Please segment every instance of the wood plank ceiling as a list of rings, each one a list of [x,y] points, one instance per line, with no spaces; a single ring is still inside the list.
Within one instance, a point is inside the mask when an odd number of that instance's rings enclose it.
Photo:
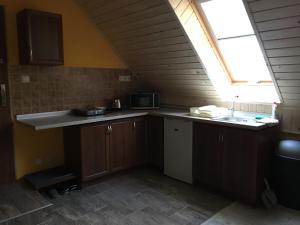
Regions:
[[[194,50],[191,44],[175,14],[168,2],[164,0],[109,0],[77,0],[85,9],[108,39],[133,71],[139,75],[145,86],[160,91],[162,102],[174,105],[206,104],[216,101],[220,99],[211,83],[201,62]]]
[[[134,72],[138,74],[147,87],[154,88],[161,92],[163,103],[175,105],[187,105],[213,103],[221,101],[207,75],[202,63],[195,52],[191,43],[168,1],[162,0],[77,0],[85,9],[101,30]],[[267,55],[286,106],[293,107],[300,107],[300,0],[248,0],[249,10],[253,17]],[[182,13],[188,14],[188,7],[182,7]],[[179,4],[182,0],[177,0]]]
[[[276,81],[278,85],[284,101],[284,106],[300,108],[300,0],[248,0],[249,8],[254,20],[272,69],[274,73]]]

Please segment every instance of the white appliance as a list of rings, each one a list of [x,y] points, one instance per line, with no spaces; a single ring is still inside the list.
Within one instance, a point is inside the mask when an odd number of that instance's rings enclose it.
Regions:
[[[173,178],[189,183],[193,183],[192,174],[192,151],[193,125],[192,121],[190,121],[179,119],[165,118],[164,121],[164,174]]]

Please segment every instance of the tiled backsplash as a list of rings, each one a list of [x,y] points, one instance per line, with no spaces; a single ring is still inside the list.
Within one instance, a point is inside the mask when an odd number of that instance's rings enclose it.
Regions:
[[[135,90],[137,81],[132,76],[131,71],[124,69],[104,69],[84,68],[33,66],[9,66],[9,71],[12,109],[13,115],[20,114],[65,110],[90,105],[93,106],[100,106],[109,105],[113,98],[125,96]],[[131,76],[131,82],[119,82],[119,75]],[[29,76],[30,81],[26,80]]]

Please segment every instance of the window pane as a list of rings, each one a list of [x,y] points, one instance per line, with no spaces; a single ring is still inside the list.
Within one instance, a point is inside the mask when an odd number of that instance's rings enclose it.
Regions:
[[[266,64],[258,42],[255,35],[245,37],[222,40],[218,42],[223,56],[226,63],[231,73],[232,77],[234,81],[248,81],[253,82],[262,81],[271,81],[270,74]]]
[[[254,34],[254,32],[243,3],[242,0],[212,0],[202,3],[201,4],[202,8],[209,22],[214,33],[218,39],[221,38],[231,37],[245,35]]]

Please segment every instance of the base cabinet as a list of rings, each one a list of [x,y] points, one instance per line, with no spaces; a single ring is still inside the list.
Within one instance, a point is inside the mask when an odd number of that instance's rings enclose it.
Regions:
[[[222,164],[221,159],[222,146],[220,142],[219,127],[205,124],[198,123],[194,123],[193,140],[194,145],[193,150],[193,178],[198,182],[205,185],[209,188],[215,190],[219,190],[221,183],[221,168]]]
[[[214,190],[220,191],[229,196],[247,203],[255,204],[259,201],[261,193],[264,187],[263,183],[263,179],[269,177],[269,168],[272,150],[274,150],[278,135],[278,127],[267,128],[260,131],[256,131],[238,128],[226,127],[218,125],[212,125],[196,123],[194,124],[193,171],[193,177],[195,182]]]
[[[147,142],[148,156],[150,164],[155,167],[162,171],[164,170],[164,118],[160,117],[150,116],[147,119]]]
[[[81,181],[85,182],[99,178],[105,175],[145,163],[147,160],[146,155],[146,123],[144,118],[131,118],[133,119],[102,123],[90,124],[81,126],[67,127],[64,130],[65,156],[65,163],[68,168],[72,169],[81,175]]]
[[[95,125],[85,126],[81,127],[80,131],[81,141],[81,146],[82,152],[81,151],[82,164],[82,168],[81,168],[83,180],[90,180],[99,177],[108,173],[110,168],[109,167],[109,163],[108,159],[109,155],[108,152],[108,148],[109,138],[107,134],[107,126],[103,124],[104,125]]]

